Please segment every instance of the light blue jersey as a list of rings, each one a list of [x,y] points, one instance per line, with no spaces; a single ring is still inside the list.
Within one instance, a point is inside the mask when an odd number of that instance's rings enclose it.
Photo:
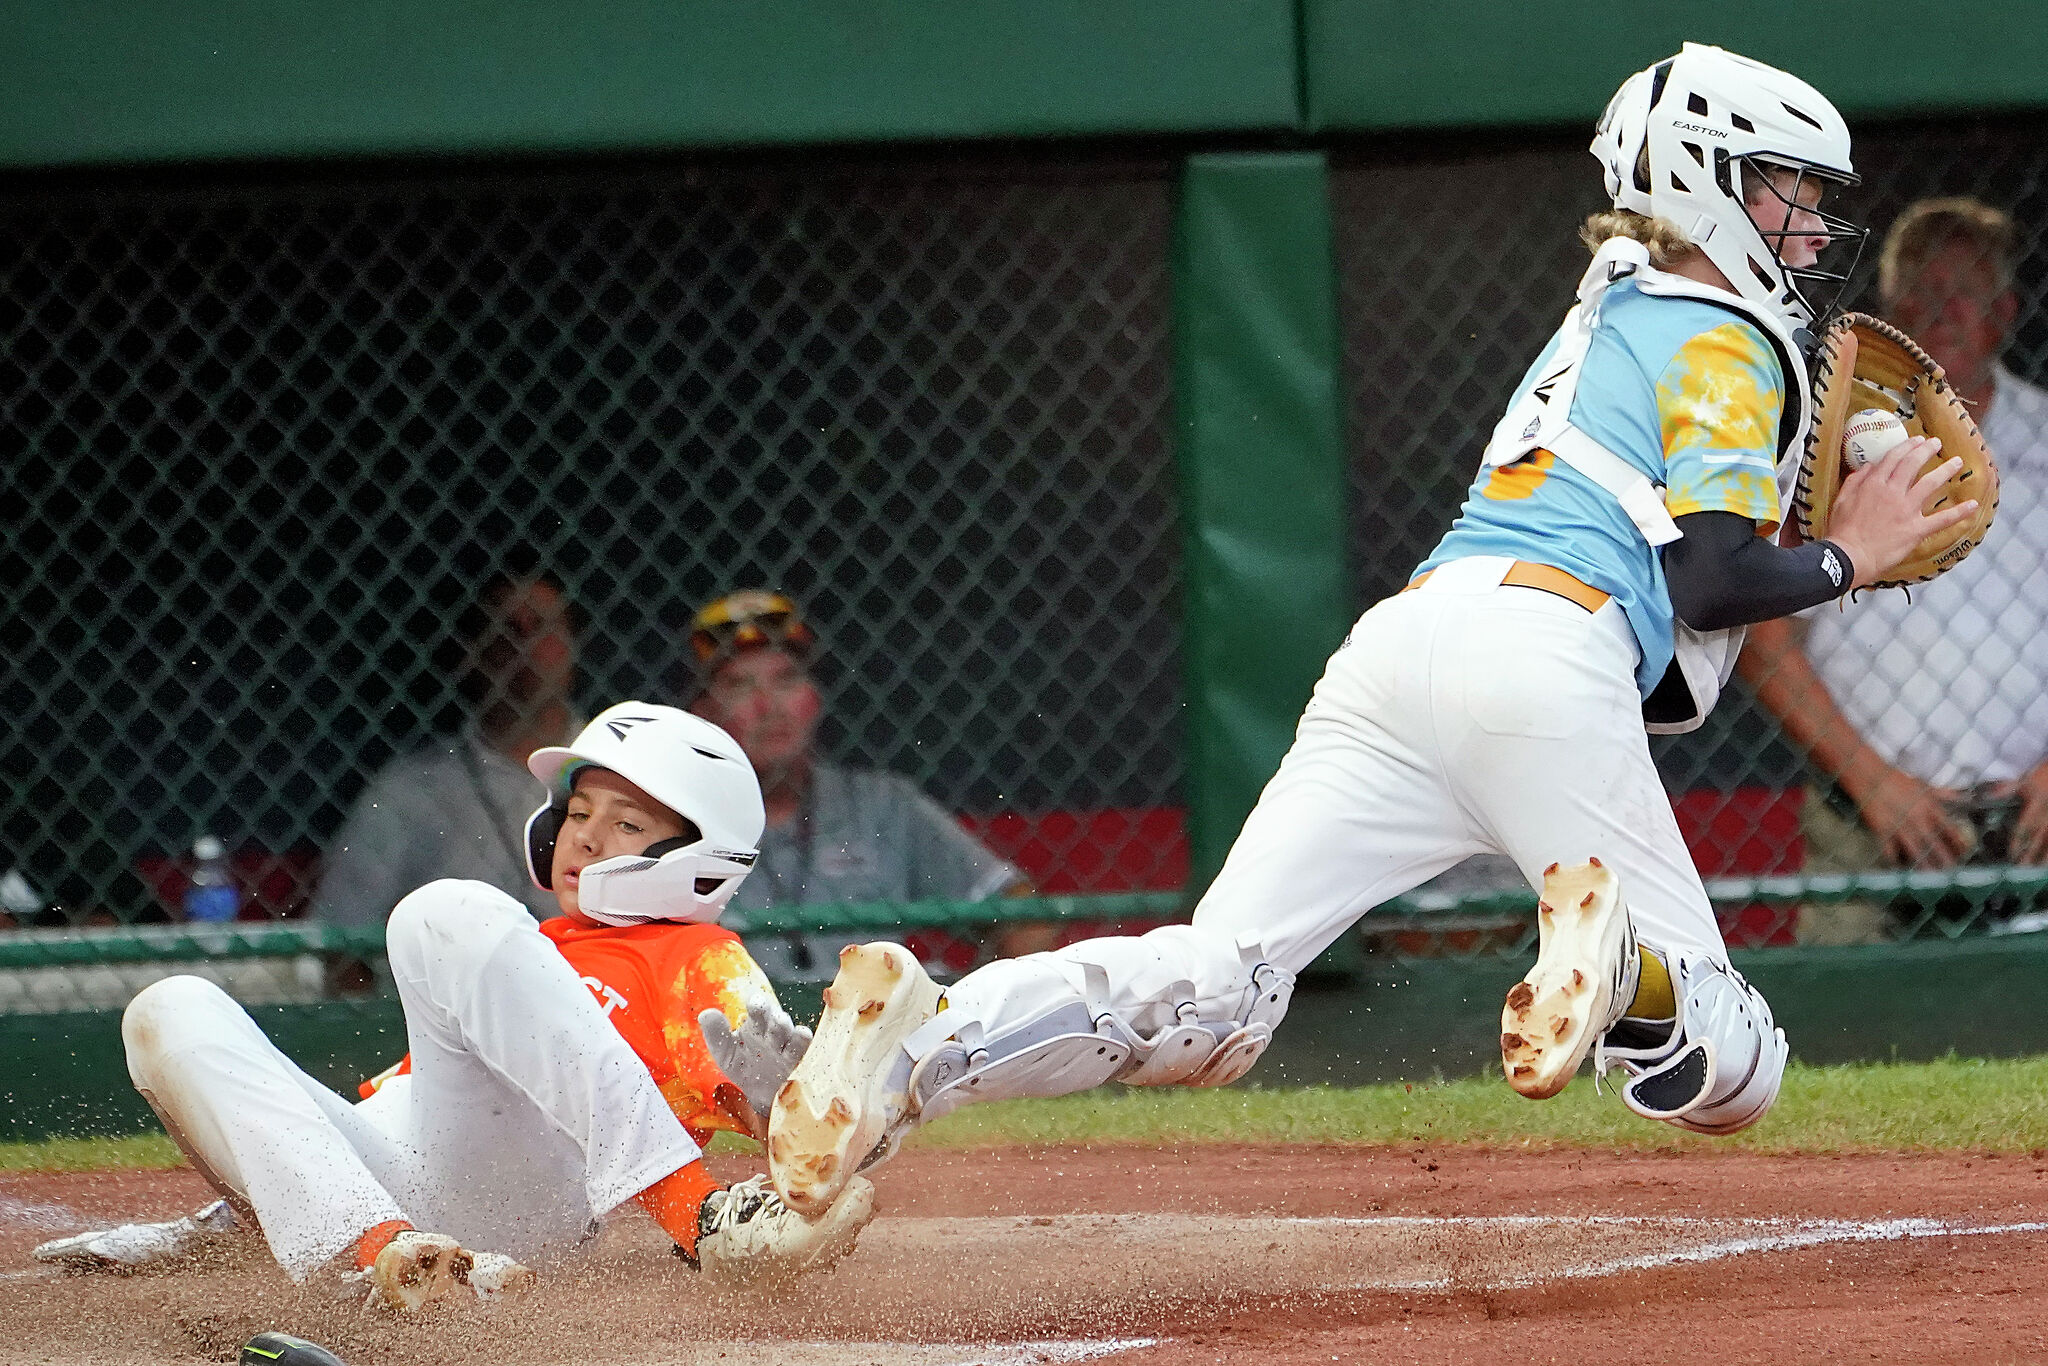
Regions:
[[[1774,347],[1755,325],[1724,308],[1691,299],[1648,296],[1626,279],[1609,288],[1577,382],[1570,423],[1663,487],[1665,507],[1674,518],[1698,511],[1729,511],[1755,520],[1763,530],[1775,529],[1778,513],[1775,462],[1785,383]],[[1482,470],[1451,529],[1416,573],[1468,555],[1502,556],[1554,566],[1613,596],[1626,613],[1643,654],[1636,678],[1645,698],[1662,678],[1674,655],[1674,617],[1660,554],[1648,544],[1613,496],[1541,449],[1508,466]],[[1518,385],[1513,402],[1521,401],[1560,344],[1555,335]]]

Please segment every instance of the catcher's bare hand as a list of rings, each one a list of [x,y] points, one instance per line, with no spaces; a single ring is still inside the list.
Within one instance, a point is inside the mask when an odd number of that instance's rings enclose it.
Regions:
[[[1979,505],[1974,499],[1930,512],[1926,511],[1943,486],[1962,466],[1962,460],[1953,457],[1923,475],[1916,472],[1941,449],[1939,440],[1918,437],[1902,443],[1882,459],[1847,476],[1837,497],[1828,535],[1851,558],[1855,575],[1852,587],[1863,587],[1886,577],[1893,568],[1905,561],[1925,538],[1949,530],[1969,518]]]

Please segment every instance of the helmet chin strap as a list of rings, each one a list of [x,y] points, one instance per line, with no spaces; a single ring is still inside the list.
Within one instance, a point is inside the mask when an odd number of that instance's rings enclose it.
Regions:
[[[641,854],[619,856],[590,864],[581,871],[578,887],[578,909],[587,917],[609,925],[626,926],[658,922],[715,923],[757,857],[754,850],[709,849],[702,841],[684,845],[674,841],[666,851],[658,845]]]

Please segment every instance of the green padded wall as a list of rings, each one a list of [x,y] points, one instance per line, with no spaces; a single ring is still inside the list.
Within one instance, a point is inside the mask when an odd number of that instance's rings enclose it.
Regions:
[[[829,0],[625,0],[579,7],[554,0],[337,0],[336,4],[260,3],[256,0],[104,0],[90,5],[4,0],[0,29],[8,35],[8,79],[0,85],[0,167],[182,160],[580,151],[868,140],[1064,136],[1293,127],[1299,119],[1294,7],[1283,0],[866,0],[858,5]]]
[[[1479,127],[1562,122],[1591,125],[1620,80],[1692,40],[1716,44],[1783,67],[1815,85],[1851,118],[2048,105],[2048,12],[2035,0],[1976,0],[1932,10],[1898,0],[1824,0],[1794,7],[1768,0],[1731,0],[1706,8],[1522,3],[1517,0],[1473,0],[1441,5],[1389,5],[1380,0],[1302,0],[1309,127],[1322,131],[1444,126]],[[1914,40],[1937,14],[1941,32],[1956,38]]]
[[[1213,875],[1239,826],[1291,741],[1294,720],[1351,617],[1345,559],[1345,464],[1340,387],[1342,361],[1330,227],[1327,167],[1321,153],[1201,154],[1188,159],[1181,184],[1174,251],[1175,427],[1184,547],[1188,823],[1195,886]]]

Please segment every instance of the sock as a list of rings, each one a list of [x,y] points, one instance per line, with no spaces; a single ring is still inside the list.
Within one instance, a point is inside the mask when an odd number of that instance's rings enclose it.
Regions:
[[[1676,1015],[1675,993],[1669,972],[1663,961],[1649,949],[1638,946],[1640,973],[1638,986],[1634,997],[1624,1013],[1627,1018],[1647,1020],[1673,1020]]]
[[[357,1270],[368,1270],[384,1248],[390,1244],[399,1234],[414,1229],[410,1223],[402,1219],[386,1221],[375,1225],[360,1236],[355,1246],[354,1260]]]
[[[635,1199],[689,1257],[695,1257],[701,1207],[709,1194],[724,1187],[708,1173],[701,1159],[689,1163],[641,1191]]]

